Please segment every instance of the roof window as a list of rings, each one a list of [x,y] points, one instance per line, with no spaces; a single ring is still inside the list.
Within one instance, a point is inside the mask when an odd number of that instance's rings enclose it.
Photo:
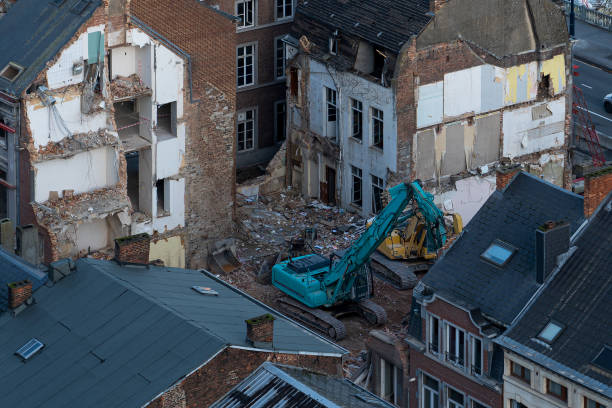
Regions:
[[[216,296],[220,295],[219,294],[218,292],[209,287],[199,286],[192,286],[192,289],[199,293],[203,295]]]
[[[20,75],[23,70],[23,67],[11,62],[9,62],[0,73],[0,77],[12,82]]]
[[[30,358],[44,347],[44,344],[38,340],[33,338],[14,353],[21,357],[24,361]]]
[[[517,250],[516,248],[511,245],[499,240],[495,240],[482,254],[481,257],[487,261],[492,263],[497,266],[501,267],[506,265]]]
[[[612,372],[612,347],[608,346],[609,345],[604,345],[598,355],[593,359],[592,364],[605,370]]]
[[[560,324],[550,321],[538,335],[538,339],[546,342],[550,344],[558,337],[564,327]]]

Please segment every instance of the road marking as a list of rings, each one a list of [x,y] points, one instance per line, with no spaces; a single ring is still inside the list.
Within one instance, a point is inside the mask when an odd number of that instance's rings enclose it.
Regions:
[[[587,85],[583,83],[581,85],[589,89],[592,89],[592,87]]]
[[[606,120],[612,122],[612,119],[608,118],[604,116],[589,110],[579,106],[576,108],[589,112],[589,113]]]

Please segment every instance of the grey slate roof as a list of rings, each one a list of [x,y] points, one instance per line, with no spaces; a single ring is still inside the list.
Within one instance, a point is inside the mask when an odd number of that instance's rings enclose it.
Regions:
[[[47,274],[39,269],[20,258],[8,252],[1,247],[0,248],[0,313],[8,309],[8,289],[7,284],[18,281],[21,281],[26,279],[32,281],[33,290],[36,290],[48,280]]]
[[[92,0],[85,10],[80,15],[72,12],[71,8],[82,0],[66,0],[59,7],[52,4],[50,0],[19,0],[2,19],[0,25],[0,71],[11,61],[23,67],[24,71],[12,82],[0,77],[0,92],[4,92],[17,98],[26,89],[45,66],[74,35],[84,22],[89,19],[97,7],[101,4],[101,0]]]
[[[411,36],[420,32],[430,20],[428,0],[308,0],[299,5],[296,12],[305,16],[316,20],[334,29],[365,39],[371,43],[398,53],[401,47]]]
[[[134,407],[146,403],[213,356],[228,345],[245,345],[245,319],[270,311],[203,272],[160,267],[120,266],[113,262],[83,259],[76,262],[77,270],[54,285],[42,285],[35,293],[36,304],[14,317],[7,313],[0,314],[0,406],[39,407],[95,406]],[[275,325],[285,338],[275,338],[277,348],[294,352],[342,354],[344,350],[277,315]],[[32,338],[40,340],[46,346],[25,363],[13,353]],[[208,286],[219,292],[219,297],[208,297],[191,290],[192,285]]]
[[[612,301],[612,192],[599,210],[589,221],[587,226],[573,243],[578,248],[546,285],[533,303],[521,317],[498,342],[525,357],[546,366],[571,379],[575,380],[612,399],[612,369],[595,368],[592,362],[605,345],[612,346],[612,325],[611,321]],[[536,339],[541,330],[552,319],[565,327],[551,345],[547,345]]]
[[[301,368],[266,362],[233,389],[224,397],[212,405],[211,408],[239,408],[243,407],[264,408],[337,408],[341,407],[352,408],[362,408],[375,407],[390,408],[394,406],[388,403],[346,379],[327,376],[311,372]]]
[[[469,310],[478,310],[485,317],[508,327],[539,287],[535,279],[535,229],[548,220],[569,222],[572,233],[576,231],[583,221],[583,198],[527,173],[519,172],[503,192],[495,191],[467,225],[462,234],[446,253],[440,258],[424,277],[417,288],[429,287],[437,295]],[[515,246],[518,250],[506,265],[500,268],[482,260],[480,256],[496,238]]]

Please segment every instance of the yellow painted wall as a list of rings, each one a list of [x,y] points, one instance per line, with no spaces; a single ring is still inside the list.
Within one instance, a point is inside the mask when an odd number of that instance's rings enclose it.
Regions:
[[[151,241],[149,259],[151,261],[158,259],[163,260],[165,265],[170,267],[185,268],[185,249],[181,237],[177,236],[153,242]]]
[[[556,94],[564,90],[566,86],[565,63],[565,57],[562,53],[550,59],[542,62],[541,67],[541,73],[544,75],[550,75],[551,82],[554,88],[554,93]]]

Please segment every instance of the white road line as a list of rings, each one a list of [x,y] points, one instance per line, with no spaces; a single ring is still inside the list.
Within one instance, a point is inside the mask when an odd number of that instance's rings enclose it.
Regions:
[[[587,109],[581,108],[583,107],[578,106],[577,108],[583,110],[584,110],[590,113],[591,114],[606,120],[612,122],[612,119],[608,118],[604,116],[594,112]]]
[[[592,87],[587,85],[583,83],[581,85],[589,89],[592,89]]]

